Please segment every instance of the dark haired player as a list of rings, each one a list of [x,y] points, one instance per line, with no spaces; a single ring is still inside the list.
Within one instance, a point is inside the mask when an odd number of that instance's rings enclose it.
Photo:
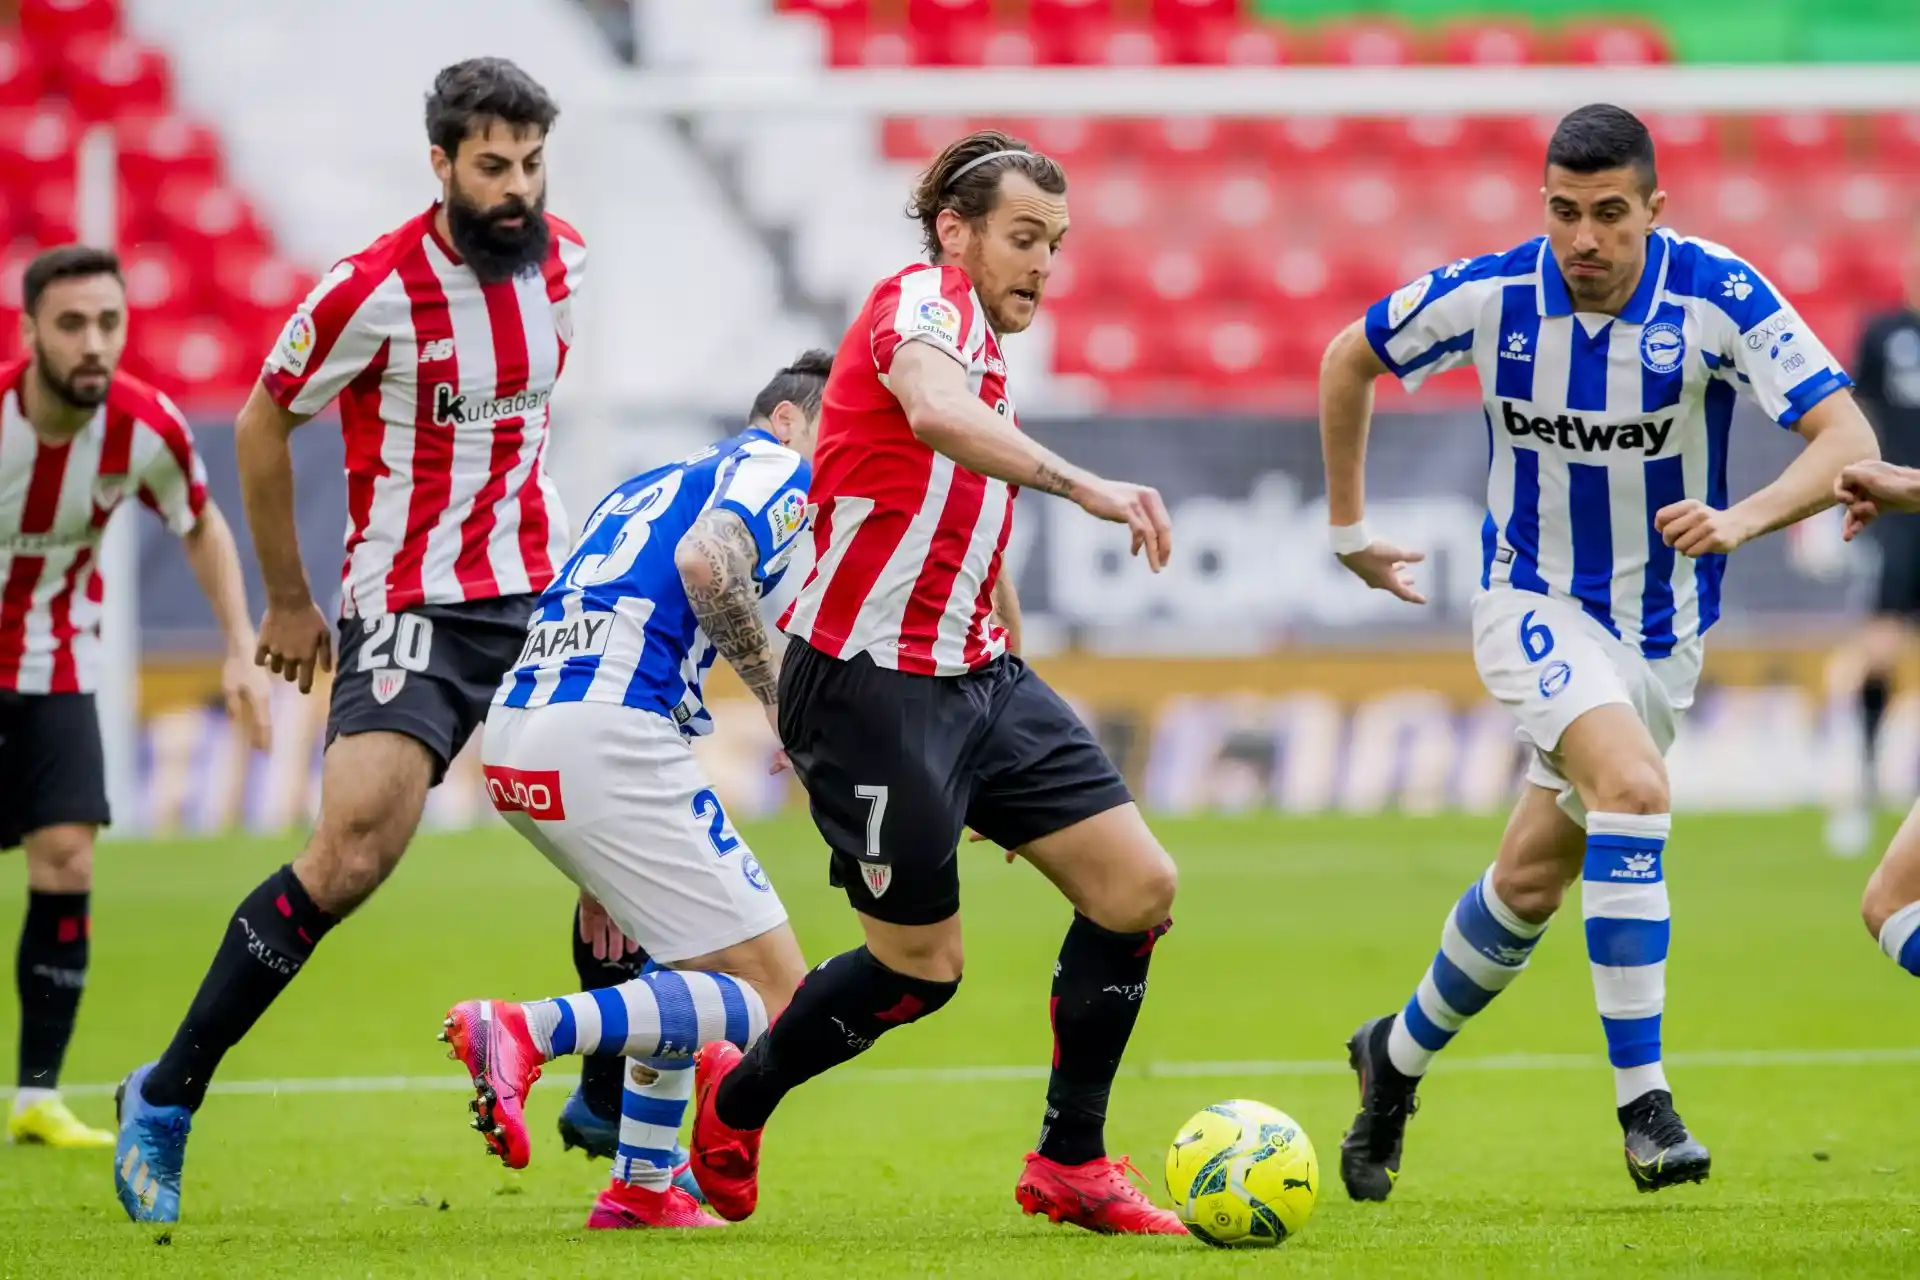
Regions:
[[[17,953],[16,983],[21,1005],[17,1086],[6,1135],[14,1143],[83,1148],[112,1146],[112,1133],[82,1124],[58,1095],[59,1076],[86,980],[90,945],[89,901],[95,832],[110,821],[101,735],[93,696],[99,677],[99,627],[105,590],[97,556],[107,521],[124,500],[136,496],[177,535],[227,643],[221,679],[229,713],[251,747],[268,746],[268,685],[251,661],[254,639],[235,542],[225,520],[206,494],[204,472],[187,423],[167,396],[118,371],[127,338],[127,305],[119,261],[111,252],[77,245],[47,250],[24,272],[21,334],[27,357],[0,365],[0,693],[0,848],[25,847],[28,904]]]
[[[1351,1197],[1379,1201],[1392,1191],[1417,1084],[1434,1056],[1521,971],[1572,881],[1580,880],[1585,939],[1611,1065],[1628,1172],[1642,1192],[1707,1178],[1711,1159],[1678,1117],[1660,1059],[1670,907],[1661,863],[1671,823],[1665,756],[1699,679],[1703,635],[1719,615],[1725,556],[1743,543],[1833,505],[1833,481],[1844,465],[1874,455],[1873,437],[1838,364],[1761,273],[1723,247],[1656,228],[1663,206],[1651,136],[1640,120],[1618,107],[1594,104],[1566,115],[1547,146],[1543,195],[1547,234],[1507,252],[1458,261],[1404,285],[1332,341],[1322,367],[1320,399],[1334,554],[1366,584],[1421,604],[1404,567],[1421,556],[1369,535],[1363,523],[1364,451],[1375,379],[1390,372],[1412,388],[1434,371],[1471,364],[1480,378],[1492,448],[1481,591],[1472,606],[1475,660],[1488,691],[1512,710],[1531,756],[1526,785],[1491,868],[1453,907],[1432,964],[1401,1012],[1366,1022],[1348,1043],[1362,1107],[1342,1146],[1342,1176]],[[1772,484],[1729,506],[1727,460],[1733,404],[1742,391],[1808,445]]]
[[[699,1055],[692,1172],[718,1214],[737,1221],[755,1209],[760,1131],[789,1090],[861,1053],[888,1031],[938,1011],[957,993],[963,967],[956,844],[963,825],[1024,856],[1066,894],[1076,909],[1055,973],[1051,1005],[1056,1047],[1041,1138],[1015,1188],[1024,1211],[1106,1232],[1184,1234],[1183,1226],[1128,1182],[1129,1163],[1106,1157],[1103,1130],[1108,1094],[1144,995],[1153,945],[1166,929],[1177,875],[1113,766],[1069,707],[1014,655],[995,616],[1012,615],[1011,585],[999,574],[1018,486],[1065,496],[1099,518],[1125,524],[1155,571],[1165,565],[1171,535],[1164,507],[1153,489],[1102,479],[1061,460],[1018,430],[999,341],[1031,324],[1067,227],[1066,178],[1057,163],[990,130],[956,141],[931,164],[913,195],[929,258],[877,284],[844,340],[827,385],[811,490],[816,565],[782,623],[790,639],[777,690],[779,733],[832,853],[832,875],[858,914],[867,943],[814,969],[778,1022],[744,1057],[728,1043],[708,1044]]]
[[[114,1180],[121,1204],[136,1221],[177,1221],[185,1138],[217,1065],[301,969],[326,933],[374,892],[404,854],[432,787],[484,717],[500,679],[521,650],[528,616],[564,554],[568,527],[543,466],[550,398],[573,339],[571,308],[586,254],[577,232],[545,211],[545,143],[558,111],[547,92],[510,61],[482,57],[443,69],[426,102],[426,126],[442,197],[431,208],[331,270],[289,321],[236,425],[236,442],[247,515],[269,595],[256,660],[306,691],[333,662],[331,625],[313,601],[296,540],[289,433],[337,398],[346,448],[349,527],[319,820],[300,856],[270,876],[240,903],[185,1018],[159,1061],[136,1068],[122,1085]]]

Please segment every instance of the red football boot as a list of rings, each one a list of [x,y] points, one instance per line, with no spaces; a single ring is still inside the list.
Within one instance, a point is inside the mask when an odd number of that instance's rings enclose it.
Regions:
[[[523,1108],[524,1100],[532,1085],[540,1079],[543,1057],[529,1035],[523,1007],[516,1003],[472,999],[453,1006],[445,1019],[439,1038],[451,1045],[449,1056],[463,1062],[472,1077],[476,1096],[469,1105],[475,1116],[472,1127],[481,1132],[489,1148],[512,1169],[526,1168],[530,1158],[530,1146]]]
[[[705,1212],[692,1196],[678,1187],[670,1185],[665,1191],[655,1191],[615,1179],[600,1193],[586,1222],[587,1230],[604,1230],[651,1228],[724,1228],[725,1222]]]
[[[1128,1176],[1144,1178],[1126,1156],[1117,1161],[1103,1156],[1078,1166],[1063,1165],[1031,1152],[1025,1157],[1026,1167],[1016,1186],[1015,1199],[1028,1215],[1043,1215],[1054,1223],[1066,1223],[1104,1234],[1185,1235],[1189,1232],[1172,1211],[1157,1208]]]
[[[731,1222],[745,1220],[756,1208],[759,1152],[763,1129],[737,1130],[721,1122],[715,1113],[714,1100],[720,1082],[740,1061],[744,1054],[729,1042],[717,1041],[705,1045],[695,1056],[696,1109],[690,1144],[690,1160],[693,1177],[715,1213]]]

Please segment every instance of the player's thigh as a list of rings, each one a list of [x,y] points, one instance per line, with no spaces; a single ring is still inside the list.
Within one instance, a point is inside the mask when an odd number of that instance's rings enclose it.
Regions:
[[[367,731],[336,739],[326,750],[322,772],[320,815],[312,836],[296,865],[306,886],[326,910],[334,909],[325,899],[364,893],[393,869],[415,831],[438,766],[437,758],[413,736],[393,731]],[[305,873],[310,869],[320,877],[319,885]]]
[[[1900,909],[1920,900],[1920,804],[1916,804],[1895,835],[1881,861],[1870,878],[1862,897],[1862,917],[1869,930],[1877,937],[1887,918]]]
[[[94,832],[110,821],[102,743],[92,694],[25,695],[0,693],[0,848],[24,846],[30,887],[49,892],[79,892],[90,888]]]
[[[666,717],[613,704],[561,703],[528,709],[498,707],[489,718],[481,756],[490,799],[521,830],[538,834],[532,843],[570,879],[595,897],[624,932],[660,964],[674,965],[747,942],[786,925],[786,911],[763,868],[736,829],[678,729]]]
[[[780,679],[781,740],[808,795],[811,814],[831,852],[830,878],[862,916],[906,928],[933,925],[956,915],[959,908],[959,879],[955,852],[974,782],[965,759],[987,716],[989,705],[977,679],[912,675],[879,667],[863,654],[847,660],[830,657],[795,639],[788,648]]]
[[[1493,870],[1494,890],[1503,903],[1523,919],[1540,924],[1558,910],[1568,885],[1580,874],[1585,852],[1586,831],[1561,808],[1557,788],[1528,783],[1516,803],[1502,837]]]
[[[799,944],[789,923],[784,922],[748,940],[675,962],[671,968],[723,973],[749,983],[759,995],[771,1021],[785,1009],[806,973],[807,967]]]

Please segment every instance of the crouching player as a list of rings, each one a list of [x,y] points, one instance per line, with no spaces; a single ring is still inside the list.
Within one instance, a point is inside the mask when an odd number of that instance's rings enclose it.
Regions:
[[[629,1059],[613,1179],[588,1218],[588,1228],[720,1226],[675,1179],[678,1133],[692,1086],[692,1054],[707,1042],[724,1040],[746,1049],[786,1005],[804,974],[804,962],[779,898],[703,775],[687,739],[712,730],[700,678],[724,654],[773,723],[778,669],[761,616],[762,600],[777,592],[806,523],[808,468],[830,357],[816,350],[781,372],[756,400],[748,430],[681,461],[635,477],[601,501],[563,572],[542,596],[518,664],[505,678],[486,724],[482,759],[490,796],[509,821],[652,959],[638,978],[613,987],[524,1004],[472,999],[452,1008],[442,1033],[475,1081],[474,1126],[509,1167],[525,1167],[530,1153],[522,1102],[544,1063],[563,1055],[623,1055]]]

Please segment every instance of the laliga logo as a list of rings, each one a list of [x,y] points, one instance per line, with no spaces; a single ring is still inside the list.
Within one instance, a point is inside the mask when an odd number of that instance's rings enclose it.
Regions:
[[[489,798],[496,810],[502,813],[522,812],[539,821],[557,821],[566,818],[557,771],[526,771],[498,766],[482,766]]]

